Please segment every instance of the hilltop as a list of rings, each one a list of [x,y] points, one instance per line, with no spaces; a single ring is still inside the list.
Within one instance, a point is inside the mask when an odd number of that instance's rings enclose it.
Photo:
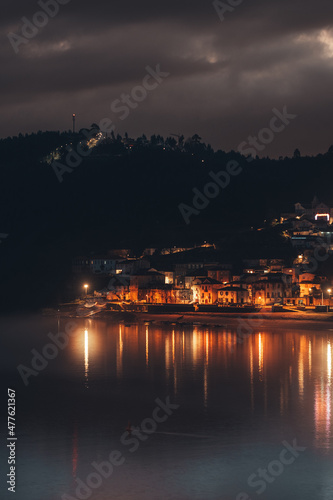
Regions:
[[[70,271],[72,258],[76,255],[106,251],[111,248],[131,248],[138,256],[144,247],[189,246],[208,240],[231,254],[244,254],[244,245],[268,253],[281,247],[283,252],[291,252],[278,226],[272,228],[272,221],[278,220],[281,212],[288,211],[295,202],[312,199],[315,193],[328,204],[333,202],[330,186],[333,180],[333,147],[326,153],[311,157],[303,157],[296,150],[293,158],[274,159],[245,157],[236,152],[214,151],[197,136],[188,139],[156,136],[133,139],[119,136],[106,138],[94,125],[75,134],[68,132],[42,132],[0,140],[0,178],[2,189],[0,219],[0,233],[7,236],[2,238],[0,247],[1,265],[1,285],[0,296],[3,309],[13,302],[17,304],[44,303],[56,298]],[[216,193],[207,184],[213,182],[212,174],[218,176],[229,167],[234,170],[229,182]],[[207,203],[199,197],[205,190],[213,194]],[[186,206],[194,210],[186,218],[179,206]]]

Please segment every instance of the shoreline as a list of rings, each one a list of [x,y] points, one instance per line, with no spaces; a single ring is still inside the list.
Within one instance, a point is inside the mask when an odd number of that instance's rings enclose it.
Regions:
[[[331,327],[333,332],[333,315],[328,316],[317,314],[311,315],[311,317],[305,317],[301,315],[292,317],[275,313],[234,314],[222,313],[196,313],[198,314],[185,313],[180,321],[176,321],[179,315],[163,314],[159,315],[147,313],[141,313],[141,317],[137,319],[140,324],[147,322],[158,325],[170,325],[174,324],[175,327],[190,326],[212,327],[219,328],[246,326],[247,325],[255,330],[266,327],[275,328],[320,328]]]
[[[267,326],[272,327],[308,327],[315,328],[317,324],[318,327],[331,326],[333,332],[333,312],[325,313],[318,313],[311,311],[299,311],[279,312],[263,311],[250,313],[246,312],[216,313],[208,312],[160,313],[138,312],[95,310],[87,310],[85,314],[78,314],[75,307],[65,307],[58,310],[52,309],[42,311],[43,315],[57,316],[78,319],[86,319],[107,320],[111,322],[121,322],[129,325],[149,323],[159,325],[170,325],[178,327],[187,326],[201,326],[220,327],[244,325],[249,325],[255,329]]]

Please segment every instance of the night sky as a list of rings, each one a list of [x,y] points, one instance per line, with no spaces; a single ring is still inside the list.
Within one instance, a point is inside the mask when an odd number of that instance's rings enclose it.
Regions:
[[[219,16],[213,2],[201,0],[170,0],[166,2],[147,0],[112,1],[108,0],[59,0],[57,6],[48,7],[60,11],[54,16],[35,17],[42,26],[28,38],[23,38],[24,17],[31,21],[43,2],[20,0],[4,0],[2,4],[1,25],[1,137],[42,130],[62,130],[71,128],[71,113],[76,112],[78,129],[108,118],[114,122],[115,133],[128,132],[129,136],[160,134],[164,136],[182,133],[186,138],[198,133],[203,141],[223,150],[238,149],[239,144],[269,125],[274,109],[282,110],[285,105],[290,113],[298,116],[260,152],[260,156],[292,155],[296,147],[304,154],[325,153],[333,142],[332,126],[333,76],[333,4],[331,0],[229,0],[237,7],[231,7]],[[128,113],[111,111],[111,104],[143,83],[148,67],[155,69],[158,64],[166,77],[139,102]],[[17,38],[9,40],[8,33],[22,36]]]

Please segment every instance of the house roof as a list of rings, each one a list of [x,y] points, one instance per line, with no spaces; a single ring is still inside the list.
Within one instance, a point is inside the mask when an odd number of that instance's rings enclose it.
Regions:
[[[164,276],[163,274],[159,272],[154,269],[141,269],[134,273],[133,276]]]
[[[197,281],[201,282],[197,284],[204,285],[221,285],[223,284],[219,281],[212,278],[206,277],[204,278],[198,278]]]
[[[250,283],[244,280],[239,280],[235,281],[232,281],[224,284],[224,286],[229,287],[236,287],[243,288],[248,286],[253,283],[252,282]],[[242,286],[243,284],[244,286],[244,287]]]

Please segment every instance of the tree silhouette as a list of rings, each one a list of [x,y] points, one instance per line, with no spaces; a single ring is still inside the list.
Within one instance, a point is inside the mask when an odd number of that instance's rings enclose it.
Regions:
[[[198,134],[194,134],[192,137],[192,141],[197,144],[198,143],[200,143],[201,139],[201,138]]]

